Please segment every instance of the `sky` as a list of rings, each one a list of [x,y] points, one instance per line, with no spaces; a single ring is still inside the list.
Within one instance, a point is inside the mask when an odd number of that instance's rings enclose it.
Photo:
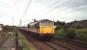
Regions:
[[[20,22],[21,19],[22,25],[24,25],[28,24],[28,23],[33,21],[33,19],[39,20],[43,19],[47,19],[55,21],[59,20],[60,21],[70,22],[76,20],[86,20],[87,18],[87,0],[0,0],[0,23],[6,25],[14,25],[19,26]],[[29,7],[28,6],[29,3],[30,3]],[[26,10],[26,9],[27,9],[27,12]],[[26,12],[25,14],[25,10]],[[27,8],[28,7],[28,8],[28,9]]]

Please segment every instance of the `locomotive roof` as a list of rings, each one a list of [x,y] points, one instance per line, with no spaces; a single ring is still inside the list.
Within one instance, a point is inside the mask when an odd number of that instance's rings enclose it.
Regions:
[[[43,20],[38,21],[41,22],[48,22],[46,21],[50,22],[54,22],[52,21],[47,19],[43,19]]]
[[[32,25],[37,24],[41,22],[55,22],[47,19],[44,19],[39,21],[29,23],[29,25]]]

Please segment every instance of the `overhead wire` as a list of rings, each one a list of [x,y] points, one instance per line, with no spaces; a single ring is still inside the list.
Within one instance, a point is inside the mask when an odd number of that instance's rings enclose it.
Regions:
[[[52,12],[54,10],[63,6],[72,1],[73,0],[69,0],[60,5],[48,11],[48,13]],[[85,7],[78,8],[78,7],[70,11],[63,13],[66,14],[71,13],[75,11],[78,11],[83,8],[87,8]]]
[[[26,14],[31,2],[33,1],[31,0],[30,1],[28,0],[27,0],[28,2],[28,4],[25,10],[23,15],[21,16],[24,17],[25,15]]]
[[[28,9],[32,1],[33,0],[27,0],[28,4],[22,16],[23,18],[27,12]],[[19,24],[21,28],[22,22],[23,20],[20,19],[19,22],[20,20],[20,24]]]
[[[56,9],[61,7],[67,4],[73,0],[69,0],[60,5],[56,7],[55,7],[47,12],[49,12],[49,13],[55,10]]]
[[[54,10],[59,8],[71,2],[73,0],[68,0],[58,6],[53,8],[53,9],[48,10],[44,15],[49,14],[49,13],[54,11]],[[56,0],[56,2],[57,2],[57,1]]]
[[[80,9],[87,8],[87,6],[85,7],[80,7],[79,9],[79,7],[72,10],[64,13],[65,14],[71,13],[75,11],[80,11]]]

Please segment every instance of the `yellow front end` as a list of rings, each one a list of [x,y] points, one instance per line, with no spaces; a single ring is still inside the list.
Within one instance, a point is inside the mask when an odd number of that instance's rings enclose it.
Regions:
[[[54,27],[52,26],[50,27],[40,27],[40,33],[45,35],[46,34],[54,34]]]

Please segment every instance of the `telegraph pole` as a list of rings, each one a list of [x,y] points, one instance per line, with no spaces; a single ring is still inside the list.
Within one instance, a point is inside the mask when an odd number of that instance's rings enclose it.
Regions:
[[[20,20],[20,27],[21,29],[22,20]]]
[[[14,18],[12,18],[12,24],[14,27]]]

